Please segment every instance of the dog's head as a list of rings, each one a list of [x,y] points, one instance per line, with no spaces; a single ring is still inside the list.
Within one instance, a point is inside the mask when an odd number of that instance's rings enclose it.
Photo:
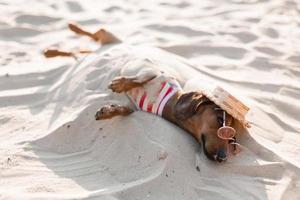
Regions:
[[[222,126],[223,122],[222,110],[214,103],[200,93],[196,92],[192,92],[181,95],[174,109],[174,116],[178,122],[180,124],[186,129],[194,135],[199,142],[201,141],[205,155],[211,160],[220,161],[218,162],[225,161],[227,158],[228,141],[223,139],[219,138],[217,134],[219,128]],[[232,126],[234,120],[229,114],[226,119],[226,126]]]

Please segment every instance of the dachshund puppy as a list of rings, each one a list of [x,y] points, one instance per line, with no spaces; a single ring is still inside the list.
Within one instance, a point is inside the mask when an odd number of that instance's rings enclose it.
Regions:
[[[123,93],[131,99],[132,105],[127,106],[115,105],[107,105],[98,110],[95,116],[96,120],[101,120],[108,119],[120,115],[125,116],[130,114],[135,110],[140,110],[158,115],[182,128],[195,137],[197,141],[202,142],[204,152],[207,157],[212,160],[221,162],[227,160],[227,150],[229,145],[228,140],[221,139],[217,134],[218,130],[223,124],[223,116],[222,109],[200,92],[184,92],[179,84],[174,77],[170,76],[165,72],[156,71],[156,69],[151,67],[153,64],[148,61],[132,63],[124,68],[122,72],[122,76],[114,78],[108,87],[114,92]],[[229,114],[226,120],[227,127],[233,124],[233,119]]]

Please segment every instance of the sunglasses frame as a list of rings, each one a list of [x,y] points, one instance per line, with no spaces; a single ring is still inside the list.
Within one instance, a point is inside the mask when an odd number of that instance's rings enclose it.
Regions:
[[[241,152],[241,146],[238,142],[237,144],[235,136],[236,134],[236,130],[233,128],[229,126],[226,126],[226,112],[225,110],[221,110],[223,111],[223,122],[222,127],[219,128],[217,133],[218,137],[224,140],[228,140],[228,142],[230,146],[228,146],[228,150],[226,151],[233,153],[231,154],[235,155]],[[226,137],[225,138],[221,132],[222,131],[230,131],[232,134],[230,136]],[[232,150],[229,150],[229,148],[232,148]]]

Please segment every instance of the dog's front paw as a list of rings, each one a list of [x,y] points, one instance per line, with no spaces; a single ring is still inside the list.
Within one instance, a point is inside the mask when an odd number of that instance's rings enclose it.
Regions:
[[[108,109],[107,111],[107,107],[103,107],[97,111],[95,115],[95,120],[101,120],[106,119]]]
[[[95,115],[95,119],[98,120],[102,120],[112,118],[116,112],[116,111],[119,106],[120,105],[112,104],[110,105],[108,105],[104,106],[97,111]]]
[[[132,110],[130,107],[118,105],[116,104],[110,104],[112,105],[107,105],[103,107],[96,112],[95,117],[96,120],[100,120],[109,119],[115,116],[121,115],[124,116],[128,115],[133,112],[133,108]]]
[[[114,78],[111,82],[108,87],[110,89],[114,92],[120,93],[126,91],[126,85],[127,79],[124,77],[117,77],[115,78]]]

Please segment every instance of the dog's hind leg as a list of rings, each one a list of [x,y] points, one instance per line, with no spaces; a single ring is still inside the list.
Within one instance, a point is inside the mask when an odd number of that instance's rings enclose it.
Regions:
[[[69,23],[68,25],[70,30],[76,33],[76,34],[83,35],[87,36],[91,38],[97,42],[101,42],[101,44],[107,44],[120,42],[120,41],[115,35],[108,31],[104,29],[100,29],[94,33],[87,31],[80,27],[80,26],[73,23]]]
[[[63,51],[56,49],[47,49],[43,52],[45,57],[50,58],[59,56],[66,57],[72,57],[76,58],[76,54],[82,54],[91,53],[91,51],[89,50],[80,50],[75,52]]]
[[[120,93],[122,92],[126,92],[134,88],[139,87],[140,87],[153,79],[158,76],[158,73],[152,70],[144,70],[134,76],[125,76],[115,77],[111,82],[108,87],[110,89],[114,92]]]
[[[94,33],[89,32],[82,29],[82,28],[75,24],[71,23],[68,24],[70,30],[80,35],[85,35],[91,38],[97,42],[101,42],[101,44],[107,44],[120,42],[120,41],[115,35],[108,31],[104,29],[100,29]],[[69,51],[63,51],[56,49],[46,49],[44,52],[44,56],[48,58],[60,56],[67,57],[72,57],[76,58],[76,54],[90,53],[93,52],[89,50]]]
[[[104,106],[97,111],[95,115],[95,119],[98,120],[103,120],[112,118],[116,116],[124,116],[128,115],[134,111],[133,109],[128,106],[123,106],[115,104],[110,104],[112,105],[108,105]]]

